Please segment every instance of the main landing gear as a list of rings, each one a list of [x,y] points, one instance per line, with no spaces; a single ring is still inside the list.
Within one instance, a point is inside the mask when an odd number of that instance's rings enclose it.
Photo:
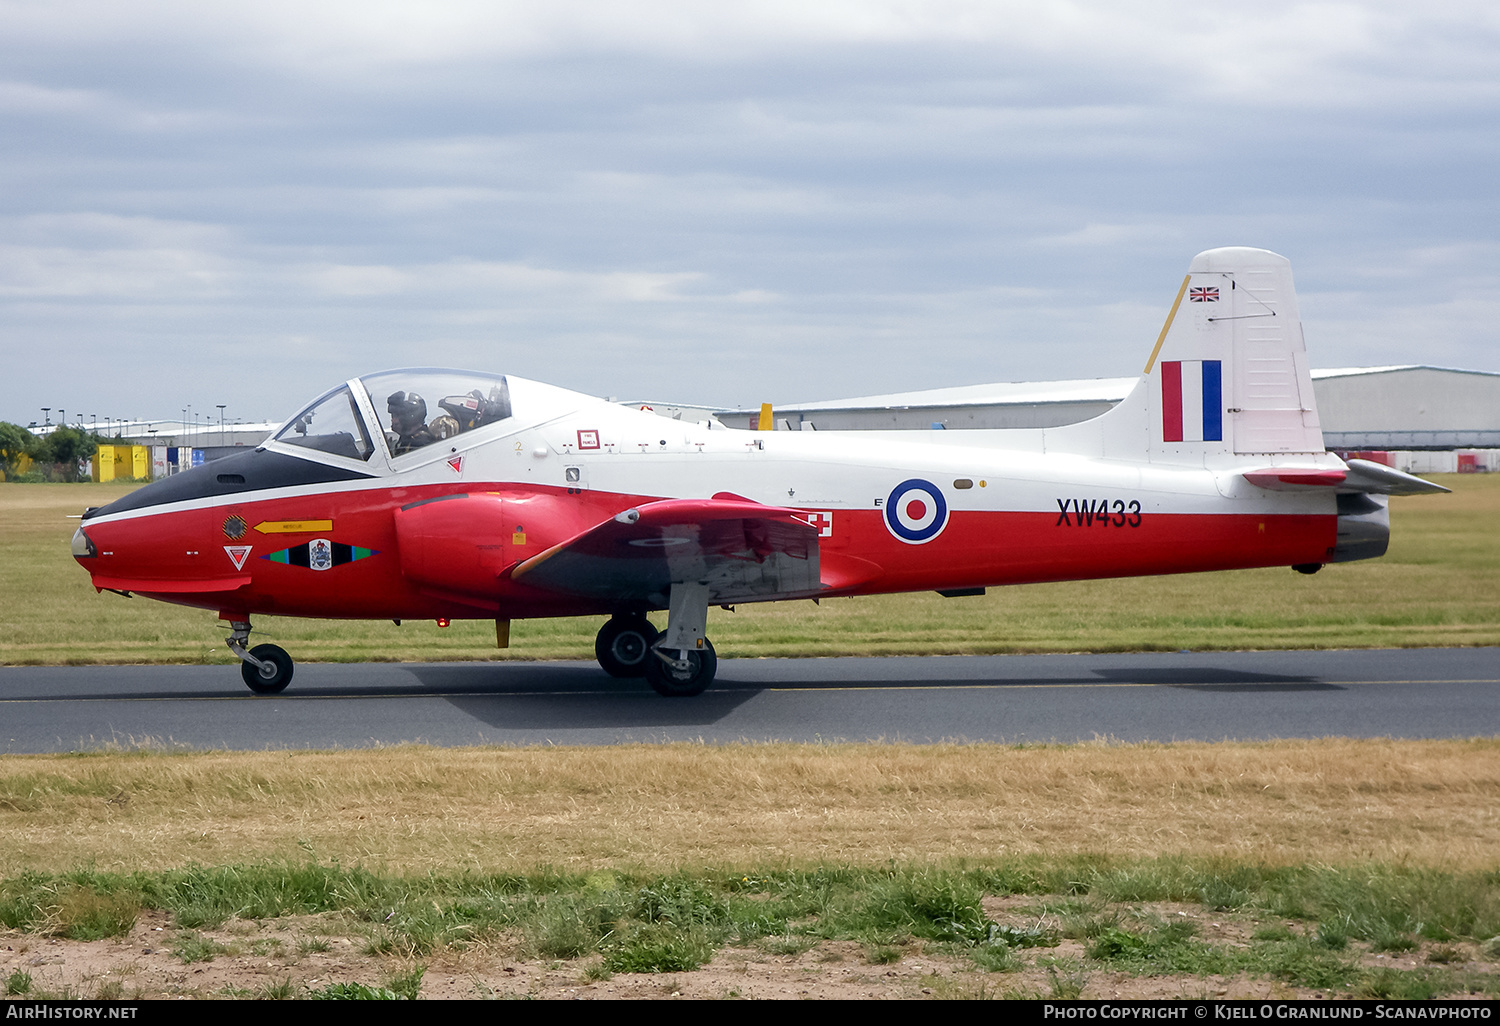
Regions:
[[[597,660],[603,669],[612,676],[619,678],[638,678],[646,675],[652,647],[661,635],[643,614],[616,615],[606,622],[596,637],[595,650]]]
[[[285,650],[273,644],[263,644],[247,651],[246,646],[252,626],[248,621],[231,621],[232,632],[226,642],[231,651],[241,660],[241,671],[243,680],[252,691],[258,694],[275,694],[284,690],[292,679],[294,667],[293,660]]]
[[[701,648],[686,650],[671,650],[653,649],[645,674],[647,681],[658,694],[667,697],[691,697],[702,693],[713,681],[717,666],[716,652],[708,638],[701,638]]]
[[[644,677],[657,693],[667,697],[690,697],[702,693],[713,681],[717,666],[716,652],[705,634],[708,598],[708,586],[697,582],[674,582],[670,592],[668,629],[659,633],[641,613],[617,614],[602,627],[596,639],[596,658],[607,673],[620,678]]]

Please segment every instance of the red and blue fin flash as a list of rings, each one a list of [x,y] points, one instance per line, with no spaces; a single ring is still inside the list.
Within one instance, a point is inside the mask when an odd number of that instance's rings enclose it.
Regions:
[[[1163,442],[1222,441],[1222,362],[1217,360],[1198,361],[1163,361],[1161,365],[1162,375],[1162,418]]]

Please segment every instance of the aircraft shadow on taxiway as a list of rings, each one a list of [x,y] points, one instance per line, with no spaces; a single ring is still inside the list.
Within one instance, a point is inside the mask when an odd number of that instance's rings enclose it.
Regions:
[[[732,663],[713,689],[691,700],[661,699],[638,682],[606,680],[585,668],[572,673],[549,674],[535,667],[525,688],[508,681],[506,687],[473,686],[478,669],[461,666],[423,667],[413,671],[433,693],[440,694],[456,708],[494,727],[514,729],[710,727],[765,690],[793,690],[835,693],[844,690],[929,690],[935,693],[978,687],[1018,685],[1030,688],[1108,686],[1123,684],[1170,687],[1209,692],[1276,693],[1346,690],[1340,686],[1305,677],[1207,668],[1193,670],[1176,668],[1116,670],[1102,669],[1086,677],[1044,680],[979,678],[802,680],[736,681]]]
[[[1121,683],[1165,686],[1205,692],[1261,692],[1282,693],[1302,691],[1343,691],[1346,687],[1306,676],[1263,673],[1211,668],[1134,668],[1127,670],[1102,669],[1095,671],[1099,683]]]
[[[320,699],[442,697],[469,705],[495,699],[529,699],[556,710],[567,709],[575,726],[589,725],[583,721],[639,708],[639,716],[652,723],[709,721],[766,690],[820,691],[901,689],[944,690],[983,687],[1022,687],[1033,688],[1135,685],[1169,687],[1208,692],[1273,693],[1346,690],[1343,686],[1304,676],[1207,667],[1161,667],[1097,668],[1083,675],[1050,677],[922,677],[906,675],[884,679],[822,677],[737,680],[732,661],[714,689],[692,699],[661,699],[641,681],[612,679],[589,663],[543,664],[370,664],[370,676],[349,682],[331,682],[316,664],[306,667],[294,689],[272,697],[255,697],[218,684],[224,668],[161,668],[172,674],[195,671],[185,687],[143,690],[57,689],[29,695],[7,694],[9,700],[43,701],[172,700],[222,700],[227,698],[255,702]]]

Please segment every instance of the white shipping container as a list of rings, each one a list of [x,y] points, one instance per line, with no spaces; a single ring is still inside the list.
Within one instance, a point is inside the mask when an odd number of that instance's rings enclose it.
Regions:
[[[1444,473],[1457,473],[1457,455],[1452,451],[1401,451],[1392,453],[1396,469],[1413,474]]]

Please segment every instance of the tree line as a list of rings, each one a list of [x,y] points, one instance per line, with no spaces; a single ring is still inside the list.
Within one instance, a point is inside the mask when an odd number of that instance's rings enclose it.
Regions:
[[[27,429],[13,423],[0,421],[0,469],[4,469],[6,481],[42,481],[49,480],[78,481],[90,476],[88,462],[97,451],[102,439],[97,435],[79,428],[60,425],[45,436],[37,436]]]

